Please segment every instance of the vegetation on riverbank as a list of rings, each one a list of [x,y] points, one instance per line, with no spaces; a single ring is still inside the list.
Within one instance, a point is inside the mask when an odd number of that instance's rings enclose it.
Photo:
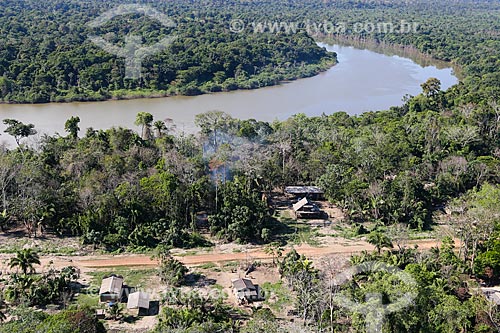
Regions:
[[[176,28],[166,27],[151,18],[132,14],[113,18],[105,26],[94,29],[87,24],[108,9],[120,5],[121,1],[106,2],[94,1],[67,3],[55,0],[42,3],[35,1],[6,1],[0,10],[0,101],[11,103],[34,103],[80,101],[180,95],[191,95],[239,89],[251,89],[278,84],[283,81],[312,76],[333,66],[336,62],[336,56],[317,46],[312,38],[304,33],[282,35],[266,33],[234,33],[229,30],[230,18],[239,13],[241,9],[234,12],[229,3],[217,11],[185,1],[165,4],[147,4],[165,13],[175,22]],[[103,36],[120,47],[125,43],[124,36],[133,34],[142,36],[144,45],[151,45],[168,35],[177,37],[166,51],[157,53],[142,60],[142,75],[140,79],[125,78],[124,60],[101,49],[87,38],[92,34]]]
[[[386,315],[382,332],[496,332],[500,323],[500,311],[483,297],[474,276],[495,283],[482,274],[487,267],[500,272],[500,73],[499,4],[489,1],[428,2],[348,1],[324,2],[291,0],[286,3],[266,0],[257,3],[229,2],[218,11],[208,6],[197,15],[189,3],[179,2],[171,5],[187,19],[178,21],[186,36],[176,47],[181,65],[171,71],[151,65],[165,80],[150,75],[138,83],[122,81],[115,59],[82,42],[75,56],[70,49],[86,31],[80,28],[87,15],[72,25],[67,22],[56,28],[47,17],[34,26],[31,20],[39,6],[33,2],[11,2],[0,9],[9,38],[0,40],[2,46],[0,90],[4,96],[36,102],[64,96],[59,92],[79,85],[99,95],[113,83],[111,90],[130,89],[170,90],[155,86],[174,79],[176,88],[190,93],[210,80],[222,86],[239,79],[248,83],[261,67],[269,69],[263,80],[278,70],[308,68],[301,63],[322,62],[325,55],[303,31],[297,34],[234,35],[224,30],[223,23],[237,14],[245,21],[279,16],[284,20],[324,19],[345,21],[347,26],[360,21],[420,21],[419,31],[406,33],[359,32],[359,37],[392,44],[411,45],[421,52],[458,64],[463,69],[463,82],[443,92],[438,80],[431,78],[422,84],[422,94],[405,97],[402,106],[352,117],[342,112],[310,118],[300,114],[275,123],[235,119],[223,112],[211,111],[198,115],[195,122],[202,130],[195,135],[176,134],[170,125],[146,112],[137,114],[136,129],[80,130],[77,116],[66,121],[67,135],[44,136],[33,146],[25,142],[37,132],[33,125],[6,118],[7,134],[15,137],[16,149],[0,148],[0,229],[5,232],[24,230],[32,238],[48,233],[79,236],[82,242],[105,251],[152,249],[191,248],[212,245],[211,241],[265,244],[282,283],[263,285],[268,292],[287,293],[286,299],[266,299],[270,309],[237,311],[222,300],[208,299],[194,293],[164,300],[157,331],[187,332],[365,332],[371,318],[361,315],[362,310],[342,306],[334,296],[383,306],[407,294],[414,300],[403,309]],[[283,234],[289,231],[272,204],[273,196],[289,184],[321,185],[328,200],[342,209],[350,229],[340,231],[351,237],[362,236],[378,250],[351,256],[350,267],[374,261],[379,263],[342,284],[335,278],[346,267],[336,259],[313,262],[293,251],[283,255]],[[52,316],[22,307],[67,306],[74,290],[70,287],[78,275],[76,270],[33,272],[40,262],[37,252],[22,249],[8,264],[16,272],[1,277],[0,320],[10,320],[0,330],[75,332],[75,316],[97,333],[102,327],[87,310],[65,310]],[[444,216],[451,237],[443,237],[440,247],[422,252],[407,245],[407,233],[429,230]],[[167,256],[157,276],[174,286],[183,285],[187,271],[181,262]],[[96,8],[96,3],[68,3],[52,0],[46,8],[56,9],[53,15],[72,17],[80,10]],[[284,300],[299,324],[285,323],[271,311]],[[387,263],[412,277],[409,284],[377,266]],[[315,235],[306,227],[289,240],[310,242]],[[33,31],[59,31],[52,40],[35,40]],[[66,69],[53,74],[40,64],[49,61]],[[155,64],[178,61],[161,54]],[[214,55],[229,57],[229,62],[211,62]],[[118,21],[108,27],[121,34]],[[284,66],[287,58],[303,60]],[[151,43],[159,36],[152,34],[145,39]],[[113,65],[100,67],[102,58]],[[70,75],[75,67],[81,76]],[[53,53],[68,59],[48,56]]]

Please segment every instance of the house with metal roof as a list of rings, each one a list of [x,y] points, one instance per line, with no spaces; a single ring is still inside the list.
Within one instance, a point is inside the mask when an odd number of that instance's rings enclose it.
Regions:
[[[322,200],[324,197],[324,192],[320,187],[314,186],[286,186],[285,189],[285,193],[286,193],[293,196],[297,198],[301,198],[306,197],[312,200]]]
[[[100,302],[118,302],[121,300],[123,293],[123,285],[124,281],[122,277],[117,276],[113,276],[103,279],[101,285],[99,293]]]
[[[308,198],[304,197],[296,203],[292,205],[293,211],[295,215],[296,218],[318,218],[322,217],[323,213],[317,205],[309,200]]]
[[[149,311],[150,303],[150,294],[143,292],[140,291],[132,293],[128,296],[127,309],[131,314],[142,316],[140,315],[147,315]]]
[[[250,303],[256,301],[262,300],[262,295],[260,289],[258,285],[254,285],[252,281],[248,279],[242,278],[237,279],[232,279],[233,292],[237,299],[241,303]]]

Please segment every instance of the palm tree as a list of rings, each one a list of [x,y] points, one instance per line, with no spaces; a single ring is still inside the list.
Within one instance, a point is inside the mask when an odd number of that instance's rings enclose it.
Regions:
[[[135,120],[134,124],[142,127],[141,134],[142,140],[146,140],[150,139],[151,135],[150,131],[151,125],[153,118],[152,114],[145,112],[139,112],[136,117],[136,122]]]
[[[30,249],[25,249],[21,250],[18,250],[15,257],[11,258],[9,266],[11,269],[16,267],[21,269],[24,275],[35,272],[34,266],[35,264],[40,265],[40,259],[37,253]]]
[[[155,130],[155,136],[159,138],[163,136],[163,134],[167,129],[167,127],[164,121],[160,120],[158,120],[153,123],[153,126]]]
[[[391,242],[390,238],[383,233],[379,231],[374,231],[368,235],[367,239],[368,243],[374,245],[378,253],[380,254],[382,248],[393,248],[392,242]]]

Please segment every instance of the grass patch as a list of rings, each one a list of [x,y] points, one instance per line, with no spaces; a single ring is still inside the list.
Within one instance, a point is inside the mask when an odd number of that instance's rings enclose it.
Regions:
[[[280,211],[279,217],[278,217],[282,222],[286,222],[294,220],[294,218],[293,213],[289,210],[288,209],[286,210]]]
[[[319,234],[317,230],[313,230],[310,226],[303,224],[297,223],[293,223],[288,226],[295,231],[289,235],[288,241],[294,244],[299,245],[303,243],[307,244],[311,246],[319,247],[322,244],[315,238],[318,238]]]
[[[273,224],[270,227],[273,233],[273,241],[278,241],[283,245],[290,244],[299,245],[305,243],[312,246],[318,247],[322,244],[316,239],[321,235],[318,231],[305,223],[306,220],[296,220],[294,219],[290,210],[284,210],[279,212],[279,216],[275,219]]]
[[[218,265],[212,262],[208,262],[210,263],[206,263],[196,266],[198,268],[207,270],[211,270],[215,268],[218,268]]]
[[[76,303],[79,307],[83,307],[98,308],[99,306],[99,296],[90,294],[80,293],[76,299]]]
[[[29,238],[21,238],[17,239],[11,239],[6,242],[0,242],[0,253],[10,254],[14,253],[19,250],[26,247],[35,247],[38,253],[42,255],[47,254],[62,255],[69,256],[73,255],[77,255],[80,249],[79,244],[77,241],[74,246],[62,246],[56,241],[49,240],[40,238],[33,239]]]
[[[228,294],[224,291],[224,287],[222,285],[218,284],[215,284],[210,287],[214,290],[217,291],[219,297],[223,299],[227,299],[228,298]]]
[[[409,233],[409,235],[408,239],[411,240],[433,239],[437,238],[435,233],[431,231],[426,231],[428,232],[421,232]]]
[[[282,281],[278,281],[280,282],[274,283],[266,282],[259,286],[263,289],[266,299],[264,303],[270,307],[274,312],[279,313],[283,312],[285,308],[291,304],[293,300],[293,296],[290,290],[284,285]]]
[[[156,269],[141,269],[139,270],[127,268],[115,268],[117,269],[102,271],[95,271],[88,274],[92,276],[91,282],[91,286],[100,286],[101,282],[103,278],[112,274],[123,276],[125,284],[132,287],[138,288],[147,286],[150,281],[152,276],[156,275],[157,273]]]
[[[128,268],[118,268],[111,270],[102,270],[90,272],[91,280],[88,287],[81,290],[81,291],[76,299],[75,303],[80,306],[88,306],[92,308],[100,308],[99,297],[99,289],[103,278],[104,278],[112,274],[119,275],[124,277],[124,283],[130,287],[139,288],[147,287],[151,280],[152,276],[157,274],[155,269],[148,269],[136,270]]]
[[[198,253],[198,251],[194,250],[190,250],[188,251],[187,251],[183,253],[175,253],[174,255],[179,257],[192,256],[197,255]]]
[[[393,226],[389,226],[387,229],[387,235],[391,238],[397,238],[401,237],[410,240],[433,239],[439,238],[441,229],[437,228],[433,228],[429,230],[423,230],[423,231],[407,228],[409,227]]]
[[[335,232],[335,237],[338,237],[351,240],[354,239],[358,239],[362,237],[368,233],[368,231],[369,227],[367,225],[363,224],[356,223],[354,224],[349,224],[351,225],[343,224],[336,224],[332,225],[332,230],[336,231]]]
[[[228,261],[223,264],[222,269],[225,271],[230,271],[237,268],[240,264],[238,261]]]

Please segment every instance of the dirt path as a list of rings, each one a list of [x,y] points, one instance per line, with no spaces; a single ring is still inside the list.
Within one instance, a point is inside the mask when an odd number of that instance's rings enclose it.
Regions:
[[[188,266],[212,263],[230,261],[255,260],[261,260],[272,259],[272,256],[266,253],[261,249],[255,249],[244,252],[232,253],[219,253],[215,250],[213,253],[182,256],[175,257]],[[157,261],[143,255],[127,255],[123,256],[119,256],[95,258],[90,257],[84,258],[78,261],[81,266],[92,268],[107,267],[130,266],[153,266],[157,265]],[[345,244],[339,244],[326,247],[314,247],[307,245],[294,246],[298,253],[308,257],[315,258],[336,254],[352,254],[364,251],[373,251],[374,247],[366,242],[360,241]],[[425,250],[440,244],[439,240],[421,240],[410,242],[408,246],[418,245],[418,249]]]
[[[90,271],[94,268],[117,267],[142,267],[155,266],[158,264],[156,260],[152,260],[149,255],[132,254],[127,255],[58,256],[45,256],[41,257],[42,268],[51,266],[55,268],[60,268],[71,265],[79,268],[84,272]],[[261,247],[242,252],[232,253],[224,253],[216,249],[211,253],[180,256],[175,257],[188,266],[200,265],[206,263],[213,263],[231,261],[254,260],[271,260],[272,256],[264,252]],[[375,247],[363,241],[353,241],[344,240],[322,247],[313,247],[305,244],[294,247],[298,253],[311,258],[315,258],[338,254],[351,254],[358,253],[362,251],[373,251]],[[420,240],[409,242],[408,246],[418,245],[419,249],[424,250],[440,244],[439,240]],[[7,269],[7,262],[11,255],[0,255],[0,267],[3,271]]]

